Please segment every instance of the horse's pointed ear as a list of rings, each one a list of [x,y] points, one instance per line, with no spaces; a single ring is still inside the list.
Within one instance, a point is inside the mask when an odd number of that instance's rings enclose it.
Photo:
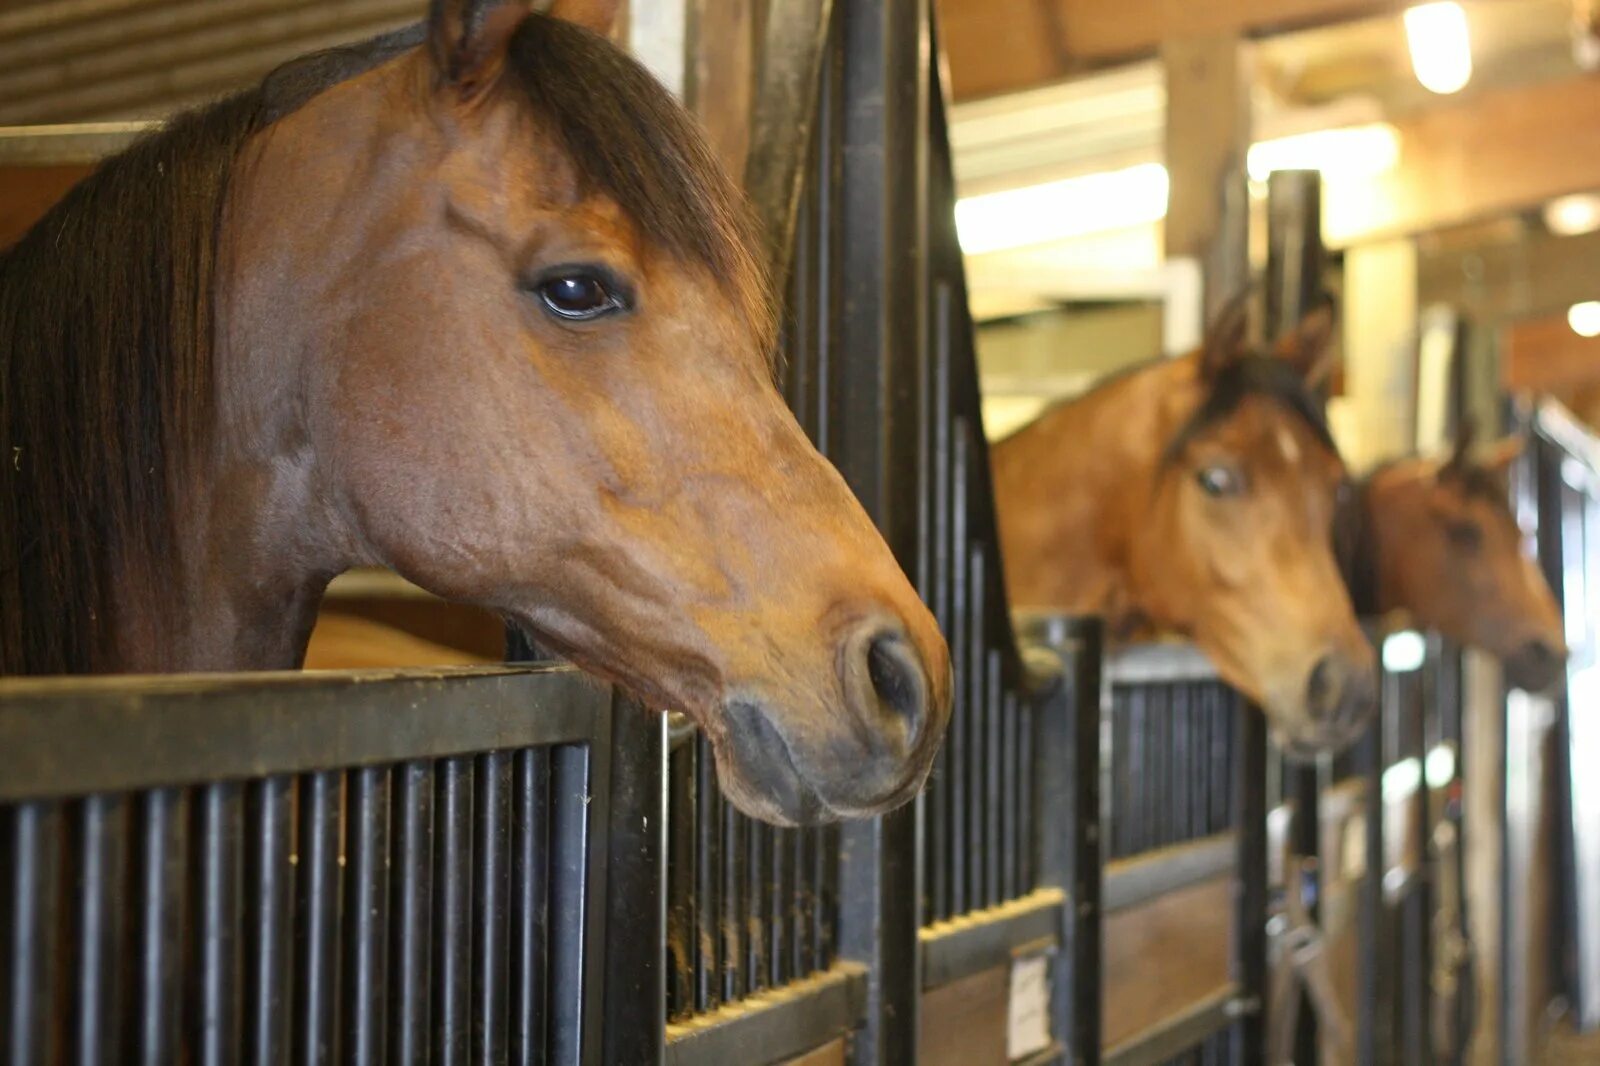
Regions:
[[[548,12],[551,16],[583,27],[603,36],[610,36],[616,22],[621,0],[553,0],[549,4]]]
[[[1208,381],[1246,353],[1249,326],[1252,291],[1247,287],[1230,298],[1213,320],[1206,334],[1201,351],[1201,375]]]
[[[1525,450],[1526,439],[1517,433],[1502,438],[1481,450],[1478,460],[1480,466],[1497,475],[1504,475]]]
[[[1472,451],[1477,433],[1476,421],[1470,417],[1462,419],[1450,456],[1440,469],[1439,474],[1440,479],[1447,479],[1464,474],[1470,468],[1472,461]]]
[[[1318,388],[1331,372],[1336,352],[1330,343],[1337,321],[1335,305],[1331,297],[1324,296],[1295,326],[1280,337],[1275,347],[1275,354],[1296,367],[1308,388]]]
[[[430,0],[429,45],[437,68],[445,82],[457,89],[463,97],[472,97],[493,82],[502,68],[511,37],[531,9],[525,0]]]

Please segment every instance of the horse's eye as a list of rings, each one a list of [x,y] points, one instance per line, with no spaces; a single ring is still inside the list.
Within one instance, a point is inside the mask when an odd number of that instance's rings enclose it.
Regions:
[[[1214,465],[1204,467],[1196,472],[1196,480],[1206,494],[1214,498],[1220,498],[1239,494],[1243,486],[1242,477],[1238,471],[1228,466]]]
[[[614,296],[602,279],[592,274],[584,273],[570,273],[547,279],[537,284],[536,291],[547,309],[556,316],[569,321],[586,321],[596,319],[622,307],[621,300]]]
[[[1473,551],[1480,547],[1482,540],[1482,531],[1476,523],[1468,520],[1457,520],[1449,523],[1447,527],[1447,535],[1452,545],[1463,550]]]

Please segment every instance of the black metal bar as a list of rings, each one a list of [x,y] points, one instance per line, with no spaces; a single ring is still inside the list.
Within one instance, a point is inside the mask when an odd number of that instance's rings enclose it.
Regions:
[[[1238,699],[1234,730],[1236,759],[1233,782],[1237,797],[1239,859],[1234,938],[1234,972],[1240,998],[1249,1011],[1239,1022],[1240,1034],[1235,1066],[1251,1066],[1262,1061],[1265,1045],[1265,1014],[1267,966],[1267,813],[1265,799],[1267,736],[1264,712]]]
[[[650,713],[632,701],[618,699],[613,714],[609,810],[603,810],[608,867],[605,885],[607,918],[604,928],[604,1039],[599,1059],[606,1063],[658,1063],[662,1058],[665,1021],[665,979],[661,947],[664,928],[662,866],[666,858],[666,798],[663,775],[668,737],[666,715]]]
[[[8,879],[8,913],[4,917],[4,960],[5,1023],[3,1035],[8,1064],[53,1063],[60,1048],[55,1024],[56,982],[60,958],[57,935],[62,882],[61,874],[63,814],[59,805],[50,802],[19,805],[7,813],[11,868],[0,872]]]
[[[439,763],[436,785],[434,834],[434,953],[432,1006],[433,1040],[432,1061],[439,1066],[464,1066],[469,1057],[471,970],[472,847],[474,767],[471,758],[451,758]]]
[[[512,799],[510,921],[510,1062],[521,1064],[543,1063],[546,1045],[548,988],[549,896],[551,861],[551,751],[546,748],[529,748],[517,752],[513,761]]]
[[[510,779],[512,758],[506,752],[489,752],[475,759],[472,850],[472,953],[470,1062],[487,1066],[505,1062],[508,1054],[509,890]]]
[[[246,968],[244,1003],[245,1062],[255,1066],[280,1066],[289,1060],[291,1011],[288,981],[292,941],[291,899],[294,866],[291,861],[293,817],[293,780],[276,776],[249,783],[246,788],[245,870],[246,900]]]
[[[127,871],[128,818],[125,796],[86,796],[76,813],[77,841],[76,945],[78,954],[71,977],[76,988],[68,1021],[73,1027],[68,1055],[71,1061],[86,1066],[119,1063],[118,1043],[123,1028],[123,922]]]
[[[242,906],[242,787],[234,781],[203,786],[196,798],[196,844],[198,863],[196,951],[197,958],[192,1050],[193,1060],[201,1066],[230,1066],[238,1060],[240,1051],[241,930]]]
[[[697,831],[693,839],[697,857],[696,896],[691,926],[696,940],[690,948],[695,964],[695,1004],[702,1011],[714,1010],[720,1005],[725,988],[724,956],[719,944],[724,902],[723,838],[724,802],[716,782],[715,763],[709,742],[702,735],[690,749],[694,757],[695,776],[688,784],[693,789],[698,815]]]
[[[336,1054],[335,1039],[338,928],[340,911],[338,857],[340,826],[341,774],[330,772],[303,776],[299,782],[298,872],[294,994],[294,1060],[300,1066],[332,1062]]]
[[[185,795],[177,789],[158,789],[144,794],[139,801],[135,941],[136,974],[134,982],[135,1000],[130,1041],[139,1066],[158,1066],[178,1059],[182,997],[181,992],[183,916],[187,859],[187,804]]]
[[[368,767],[353,772],[348,779],[344,880],[345,913],[341,993],[342,1062],[372,1066],[385,1062],[387,966],[386,953],[389,857],[390,770],[385,767]]]
[[[671,753],[669,768],[669,857],[665,872],[667,905],[666,948],[668,973],[667,1000],[668,1019],[677,1020],[707,1009],[711,996],[705,986],[710,983],[715,969],[700,959],[704,945],[700,935],[700,902],[706,895],[702,883],[708,875],[706,850],[696,846],[700,828],[701,797],[697,788],[699,744],[698,740],[683,744]]]
[[[548,912],[550,919],[548,1002],[548,1060],[557,1063],[577,1063],[584,1049],[586,1032],[584,1013],[586,994],[583,981],[586,970],[586,927],[588,893],[593,886],[587,861],[589,830],[588,801],[592,801],[590,770],[591,748],[567,744],[552,752],[552,782],[551,869]]]
[[[393,931],[389,954],[388,1051],[392,1062],[426,1062],[431,1041],[430,1004],[432,954],[433,842],[434,772],[431,762],[413,761],[396,768],[392,813],[394,848],[390,904]]]

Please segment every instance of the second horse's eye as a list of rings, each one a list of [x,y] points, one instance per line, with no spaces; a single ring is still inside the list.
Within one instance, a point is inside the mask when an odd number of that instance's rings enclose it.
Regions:
[[[620,308],[621,304],[598,275],[571,272],[540,282],[535,289],[548,311],[563,319],[573,321],[585,321],[595,319]]]
[[[1236,495],[1242,490],[1242,478],[1238,471],[1230,467],[1221,465],[1214,465],[1200,468],[1196,474],[1196,480],[1204,492],[1211,497],[1217,498]]]

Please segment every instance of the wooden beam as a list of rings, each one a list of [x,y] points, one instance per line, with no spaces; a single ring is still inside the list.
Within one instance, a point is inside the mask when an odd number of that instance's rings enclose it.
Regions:
[[[1600,338],[1582,338],[1570,328],[1564,315],[1552,315],[1509,322],[1504,331],[1502,378],[1506,388],[1519,391],[1564,393],[1571,390],[1600,385]]]
[[[967,99],[1025,89],[1098,66],[1156,54],[1163,41],[1182,38],[1255,35],[1399,11],[1406,5],[1402,0],[1007,0],[939,0],[943,31],[957,99]]]
[[[1436,252],[1423,243],[1419,281],[1419,301],[1425,305],[1444,303],[1457,308],[1481,323],[1496,323],[1502,320],[1562,312],[1576,302],[1600,299],[1600,232],[1567,237],[1518,230],[1513,239]]]
[[[68,189],[93,169],[85,164],[11,169],[0,168],[0,249],[6,248],[25,233]]]
[[[1600,187],[1600,79],[1577,77],[1494,91],[1438,105],[1396,123],[1401,139],[1401,162],[1394,170],[1369,182],[1330,182],[1324,217],[1328,243],[1343,246],[1463,224],[1536,206],[1556,196]]]
[[[1248,280],[1249,204],[1244,162],[1251,136],[1249,61],[1238,38],[1220,35],[1167,41],[1162,49],[1168,103],[1163,150],[1170,181],[1169,204],[1165,222],[1165,252],[1168,259],[1193,259],[1202,265],[1204,304],[1207,322]]]

